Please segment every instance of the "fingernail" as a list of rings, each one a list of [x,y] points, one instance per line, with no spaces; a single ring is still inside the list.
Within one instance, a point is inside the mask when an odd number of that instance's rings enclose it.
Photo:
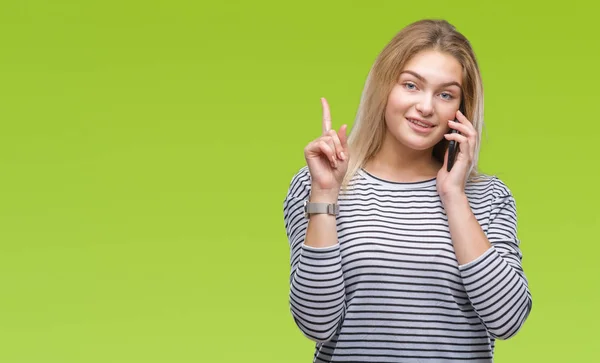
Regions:
[[[345,156],[344,152],[341,152],[340,155],[341,159],[344,160],[345,160]]]

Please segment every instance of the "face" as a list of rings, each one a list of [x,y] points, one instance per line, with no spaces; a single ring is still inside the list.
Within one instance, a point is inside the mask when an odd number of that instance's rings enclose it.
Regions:
[[[462,80],[462,66],[454,57],[448,54],[430,50],[416,54],[406,65],[389,96],[385,115],[387,131],[396,140],[408,148],[416,150],[426,150],[432,148],[443,139],[443,135],[449,131],[448,120],[453,120],[460,105]]]

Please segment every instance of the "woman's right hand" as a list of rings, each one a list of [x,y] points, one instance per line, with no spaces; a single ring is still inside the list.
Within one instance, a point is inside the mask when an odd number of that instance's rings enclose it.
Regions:
[[[322,98],[323,117],[322,124],[322,135],[307,145],[304,150],[304,153],[311,177],[312,189],[311,194],[318,194],[333,195],[337,198],[342,182],[347,170],[349,158],[349,153],[346,133],[347,125],[341,125],[339,132],[331,128],[331,117],[329,107],[326,100]]]

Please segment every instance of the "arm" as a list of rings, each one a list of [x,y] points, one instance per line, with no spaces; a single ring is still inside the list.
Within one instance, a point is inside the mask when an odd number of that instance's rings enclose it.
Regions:
[[[324,194],[311,196],[310,193],[310,176],[306,167],[293,177],[284,202],[284,222],[289,243],[291,256],[290,289],[289,299],[291,312],[295,322],[305,336],[316,342],[323,342],[331,339],[339,327],[344,317],[346,307],[345,302],[345,291],[340,252],[337,236],[337,228],[335,216],[321,215],[313,215],[309,221],[304,218],[303,203],[310,196],[311,201],[324,202],[333,197]]]
[[[517,217],[515,200],[508,189],[497,178],[494,183],[500,183],[500,189],[494,192],[487,236],[483,231],[471,210],[466,195],[456,195],[444,201],[447,212],[451,235],[464,285],[467,293],[474,308],[492,337],[499,339],[507,339],[515,335],[520,329],[529,315],[532,305],[532,298],[528,286],[528,282],[521,266],[522,254],[519,247],[520,242],[517,236]]]

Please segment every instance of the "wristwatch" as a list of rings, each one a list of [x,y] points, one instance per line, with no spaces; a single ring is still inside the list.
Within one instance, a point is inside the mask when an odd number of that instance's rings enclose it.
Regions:
[[[320,214],[339,215],[339,205],[336,203],[320,203],[310,202],[307,200],[305,200],[304,205],[304,212],[305,218],[309,219],[311,214]]]

